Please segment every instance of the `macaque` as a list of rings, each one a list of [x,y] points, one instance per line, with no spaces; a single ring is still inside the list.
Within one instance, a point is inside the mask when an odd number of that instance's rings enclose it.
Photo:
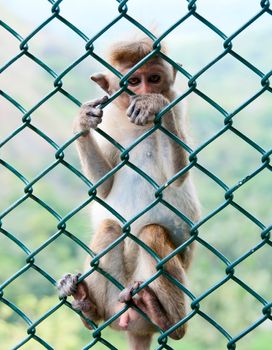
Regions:
[[[82,281],[78,282],[79,275],[66,274],[58,283],[60,297],[73,296],[73,307],[81,311],[83,315],[95,322],[109,319],[123,308],[129,302],[136,307],[131,307],[110,325],[114,329],[126,331],[128,336],[129,350],[149,350],[153,333],[159,329],[166,331],[187,315],[187,296],[163,274],[135,294],[135,290],[156,273],[157,262],[149,253],[127,236],[123,241],[116,246],[100,259],[99,266],[124,286],[122,291],[100,273],[96,271]],[[121,162],[120,156],[121,152],[117,148],[95,131],[98,126],[125,148],[129,146],[139,137],[153,126],[155,115],[177,97],[173,87],[177,70],[159,56],[155,56],[128,77],[128,89],[135,94],[131,95],[124,91],[102,110],[100,105],[105,103],[119,88],[119,79],[112,73],[98,73],[91,77],[108,95],[83,104],[74,124],[74,132],[84,132],[77,140],[77,147],[84,174],[94,184]],[[158,129],[129,152],[129,161],[138,167],[160,185],[166,184],[162,199],[175,207],[195,223],[199,218],[199,205],[190,173],[186,172],[169,185],[167,181],[188,164],[188,155],[183,147]],[[130,225],[131,233],[136,236],[149,247],[162,259],[190,238],[190,227],[184,220],[162,203],[158,203]],[[125,165],[97,188],[97,195],[128,221],[141,212],[155,200],[155,188],[144,178],[129,166]],[[102,205],[95,201],[91,205],[91,220],[94,232],[90,246],[93,251],[98,254],[123,235],[121,222]],[[149,38],[118,43],[111,48],[108,60],[123,76],[138,62],[152,51],[152,42]],[[167,273],[186,286],[186,274],[192,258],[194,247],[192,243],[168,261],[163,268]],[[186,119],[177,105],[162,116],[162,125],[186,144],[188,140],[186,126]],[[172,332],[169,336],[174,339],[180,339],[185,335],[186,323]],[[86,261],[85,271],[89,271],[91,258]],[[152,323],[137,311],[137,307],[143,311]],[[83,321],[89,329],[89,324]]]

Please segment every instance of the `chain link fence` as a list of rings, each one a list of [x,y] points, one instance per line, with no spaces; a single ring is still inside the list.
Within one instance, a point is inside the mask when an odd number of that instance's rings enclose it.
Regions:
[[[103,28],[92,37],[88,36],[62,15],[62,0],[55,1],[49,0],[51,6],[51,14],[26,36],[22,36],[13,28],[13,24],[0,20],[0,26],[18,45],[18,52],[1,66],[0,71],[4,76],[18,61],[26,58],[43,71],[53,84],[44,97],[27,109],[20,101],[20,96],[14,96],[5,90],[0,90],[1,99],[13,106],[21,115],[20,124],[3,136],[0,146],[4,156],[5,147],[23,133],[30,131],[49,145],[50,152],[55,158],[37,174],[28,176],[16,166],[16,162],[1,156],[0,161],[0,170],[7,173],[7,178],[16,179],[16,191],[10,204],[4,207],[0,214],[0,241],[5,240],[14,250],[14,261],[20,255],[21,259],[17,269],[6,278],[0,280],[0,304],[8,315],[9,322],[19,322],[24,325],[25,334],[12,349],[27,348],[32,343],[35,349],[54,349],[39,333],[39,327],[63,308],[72,309],[70,302],[65,299],[58,301],[56,292],[55,304],[44,310],[39,318],[32,318],[24,306],[24,294],[21,295],[21,304],[10,300],[7,292],[30,271],[36,271],[37,283],[48,283],[53,291],[57,282],[44,264],[39,264],[39,257],[46,253],[54,255],[54,250],[48,250],[60,239],[64,238],[73,244],[73,249],[80,247],[93,258],[88,272],[82,278],[96,271],[104,275],[122,291],[123,286],[111,276],[107,275],[99,266],[99,260],[123,239],[132,239],[145,248],[145,245],[130,232],[130,225],[142,215],[159,203],[172,210],[191,227],[191,238],[162,261],[150,251],[157,260],[157,272],[152,279],[145,282],[143,287],[162,274],[166,274],[163,267],[168,260],[194,242],[200,247],[210,252],[215,259],[221,260],[221,269],[224,275],[211,286],[198,295],[183,286],[168,274],[169,279],[178,286],[191,300],[191,309],[187,316],[166,332],[161,331],[156,340],[156,349],[175,349],[178,345],[170,345],[168,335],[175,329],[198,316],[224,337],[225,348],[233,350],[239,347],[239,341],[264,323],[271,320],[271,299],[265,298],[256,290],[236,274],[236,269],[250,257],[268,249],[270,256],[272,243],[270,239],[271,223],[265,224],[253,213],[241,205],[235,198],[241,188],[264,172],[271,174],[272,167],[270,163],[271,149],[264,149],[250,137],[236,127],[235,122],[240,113],[264,94],[270,94],[272,90],[270,83],[272,71],[263,71],[236,51],[233,42],[254,23],[268,17],[272,21],[272,11],[269,0],[260,0],[258,12],[230,35],[224,34],[220,29],[199,13],[197,0],[188,1],[188,11],[181,18],[158,37],[131,16],[129,10],[130,0],[116,1],[117,15]],[[59,144],[47,133],[37,126],[32,116],[59,93],[77,107],[81,107],[81,103],[66,87],[64,80],[84,61],[91,58],[120,78],[120,89],[111,99],[111,101],[127,89],[129,75],[154,55],[158,55],[175,67],[188,84],[186,90],[164,110],[158,114],[153,127],[126,149],[100,129],[95,130],[120,150],[120,164],[96,183],[91,183],[69,159],[70,147],[81,134],[67,137],[64,143]],[[160,51],[160,42],[191,18],[199,22],[220,39],[222,44],[221,52],[194,74]],[[188,154],[189,164],[161,187],[140,169],[130,162],[129,152],[158,129],[183,147]],[[198,82],[204,74],[220,61],[230,56],[251,72],[259,80],[259,87],[252,95],[230,113],[198,86]],[[162,126],[161,120],[167,111],[190,95],[196,95],[222,116],[220,129],[209,137],[202,143],[193,149],[187,145]],[[96,50],[96,41],[120,21],[127,21],[154,41],[153,51],[124,76],[114,69]],[[171,206],[163,197],[165,187],[190,170],[196,170],[212,181],[223,194],[220,205],[202,216],[200,222],[192,222],[177,208]],[[105,181],[123,167],[130,167],[154,187],[154,201],[135,217],[127,221],[97,195],[97,188]],[[228,184],[201,162],[199,158],[207,148],[228,133],[232,134],[249,147],[259,159],[259,165],[236,183]],[[258,232],[258,241],[237,258],[231,260],[201,234],[201,229],[209,221],[230,207],[251,222]],[[238,285],[257,302],[259,316],[251,325],[232,335],[224,325],[202,309],[202,303],[230,281]],[[123,236],[96,257],[79,236],[77,227],[69,228],[69,224],[93,201],[98,202],[117,217],[123,224]],[[84,53],[58,73],[31,50],[31,42],[53,21],[59,21],[81,40]],[[40,182],[61,166],[74,177],[85,184],[85,200],[67,212],[62,214],[37,191]],[[12,216],[21,207],[30,201],[57,221],[54,232],[40,243],[35,237],[33,247],[29,248],[25,242],[24,236],[16,234],[9,229],[8,220],[20,220],[23,229],[25,217]],[[118,348],[118,344],[113,345],[105,335],[105,329],[130,306],[125,306],[119,313],[101,325],[97,325],[88,319],[94,330],[88,333],[89,340],[84,346],[84,350],[97,346],[112,349]],[[32,217],[36,209],[31,212],[31,206],[26,215]],[[32,162],[26,155],[22,162]],[[5,115],[5,123],[9,122],[8,115]],[[232,302],[226,296],[226,303]],[[5,345],[1,343],[1,349],[5,349]],[[204,277],[209,278],[212,271]],[[2,271],[8,266],[2,266]],[[40,222],[40,226],[47,225]],[[58,336],[65,337],[65,333]]]

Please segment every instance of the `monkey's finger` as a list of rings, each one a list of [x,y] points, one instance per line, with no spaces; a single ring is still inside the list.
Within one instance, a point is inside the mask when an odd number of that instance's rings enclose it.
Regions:
[[[99,108],[90,108],[90,109],[86,111],[86,115],[91,117],[95,117],[102,118],[103,115],[103,111]]]
[[[137,119],[133,122],[137,125],[142,126],[146,124],[146,122],[145,122],[140,118],[135,118]]]
[[[132,114],[135,108],[135,102],[133,101],[130,105],[127,110],[127,116],[130,117],[131,117]]]
[[[89,103],[89,106],[93,107],[97,107],[99,105],[104,103],[108,101],[108,96],[102,96],[104,97],[100,98],[94,100]]]
[[[102,118],[96,117],[92,117],[91,119],[90,117],[89,123],[89,127],[95,129],[97,128],[98,124],[100,124],[102,122]]]
[[[130,117],[131,122],[136,122],[136,119],[137,121],[139,115],[141,111],[141,109],[137,108],[136,110],[136,107]]]
[[[148,124],[149,120],[150,122],[149,118],[150,114],[145,112],[143,112],[139,114],[135,121],[135,124],[143,126],[147,124]]]

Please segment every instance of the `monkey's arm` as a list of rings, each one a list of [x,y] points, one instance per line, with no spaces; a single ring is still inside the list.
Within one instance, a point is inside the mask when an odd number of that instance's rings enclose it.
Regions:
[[[79,115],[76,119],[74,125],[74,133],[83,132],[85,133],[77,139],[77,147],[83,170],[86,177],[95,183],[112,169],[112,166],[99,147],[93,136],[93,130],[89,129],[95,129],[102,120],[103,111],[99,108],[96,108],[98,105],[107,101],[107,97],[106,96],[101,99],[98,99],[94,101],[88,102],[82,105]],[[113,178],[111,177],[99,186],[97,190],[99,195],[105,198],[109,192],[112,186]]]
[[[137,125],[145,125],[148,123],[153,121],[156,114],[169,104],[169,100],[161,94],[153,93],[145,94],[131,97],[131,103],[127,111],[127,114],[131,121]],[[171,137],[167,136],[167,144],[160,139],[158,143],[160,156],[166,158],[163,163],[167,165],[164,168],[165,175],[169,179],[172,177],[188,164],[187,156],[185,151],[180,144],[173,140]],[[162,116],[162,126],[178,137],[186,143],[185,133],[182,130],[177,128],[175,117],[175,111],[172,109]],[[186,173],[175,180],[173,184],[175,186],[180,186],[188,175],[187,171]]]

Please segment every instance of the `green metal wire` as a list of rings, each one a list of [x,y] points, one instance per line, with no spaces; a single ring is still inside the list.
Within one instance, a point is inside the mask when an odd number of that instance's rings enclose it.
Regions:
[[[22,184],[23,195],[0,213],[0,234],[4,236],[25,255],[25,265],[0,285],[0,302],[6,305],[26,323],[26,336],[13,349],[23,348],[29,341],[35,341],[41,346],[47,349],[54,349],[51,345],[36,334],[36,328],[60,308],[65,307],[72,309],[71,304],[64,298],[34,321],[16,305],[5,297],[5,288],[13,283],[18,278],[31,269],[37,272],[53,286],[57,283],[48,272],[34,261],[36,257],[55,241],[61,237],[65,237],[84,250],[92,258],[89,271],[80,277],[80,281],[95,272],[102,275],[121,290],[125,287],[99,266],[100,259],[125,239],[131,239],[149,253],[156,262],[156,273],[135,291],[136,293],[162,275],[174,284],[191,299],[191,311],[168,330],[164,332],[156,326],[161,335],[157,337],[158,349],[173,349],[168,343],[168,335],[197,315],[201,317],[226,338],[226,348],[233,350],[241,339],[268,319],[272,320],[271,311],[272,303],[265,299],[242,280],[235,275],[235,267],[266,246],[272,247],[270,236],[271,226],[266,226],[235,201],[236,192],[248,182],[265,170],[271,171],[270,157],[272,150],[265,150],[234,126],[234,122],[240,112],[266,92],[272,93],[270,82],[272,71],[265,73],[235,51],[233,41],[247,28],[265,15],[272,16],[269,0],[260,0],[259,11],[232,34],[228,36],[197,11],[198,0],[188,1],[188,12],[158,37],[153,34],[138,21],[129,15],[129,0],[116,0],[116,16],[102,29],[90,38],[72,23],[61,15],[62,0],[47,0],[52,6],[50,15],[25,37],[21,36],[11,25],[0,20],[0,26],[18,41],[18,53],[7,61],[0,69],[2,74],[23,57],[26,57],[48,74],[48,78],[52,81],[52,90],[28,110],[5,91],[0,90],[1,97],[15,107],[22,116],[21,125],[0,141],[0,149],[25,129],[29,129],[51,146],[56,159],[36,176],[31,181],[4,159],[0,159],[0,169],[4,168]],[[65,159],[68,148],[81,134],[74,135],[62,145],[58,145],[51,137],[36,127],[31,115],[58,92],[77,106],[81,106],[81,102],[64,89],[63,79],[84,60],[91,57],[108,69],[120,79],[120,88],[101,108],[110,103],[124,91],[131,93],[128,88],[128,77],[156,54],[172,65],[187,79],[188,89],[157,114],[153,127],[147,131],[126,148],[100,129],[95,130],[116,148],[120,151],[120,163],[95,183],[91,183],[82,173]],[[258,77],[260,84],[259,90],[230,113],[197,87],[198,79],[225,56],[231,56]],[[161,41],[174,31],[177,27],[181,27],[191,17],[202,23],[206,28],[219,37],[222,42],[222,51],[207,64],[193,75],[171,59],[161,51]],[[167,112],[190,94],[196,94],[223,117],[221,129],[195,149],[191,148],[162,125],[161,121]],[[215,174],[201,164],[197,157],[203,150],[226,133],[232,133],[260,155],[260,166],[230,187]],[[199,236],[198,230],[208,221],[229,206],[245,217],[261,231],[259,241],[256,245],[232,262],[219,250]],[[197,222],[193,222],[177,208],[171,205],[163,197],[164,189],[191,169],[195,168],[213,181],[224,194],[224,201],[215,209]],[[230,335],[222,325],[201,309],[201,302],[231,280],[238,285],[260,303],[260,318],[248,328],[235,335]],[[130,232],[131,224],[159,203],[172,211],[191,228],[189,239],[162,260],[156,253]],[[188,153],[189,164],[166,182],[160,186],[148,175],[130,161],[130,151],[156,131],[160,131],[177,143]],[[96,40],[121,20],[125,20],[141,31],[153,41],[153,50],[123,76],[95,51]],[[164,264],[195,242],[205,248],[225,265],[225,276],[211,287],[197,297],[188,289],[164,270]],[[97,195],[97,188],[123,167],[128,167],[135,172],[154,188],[154,200],[145,208],[130,220],[124,218]],[[95,253],[75,235],[67,230],[67,223],[93,200],[97,202],[114,215],[122,224],[123,234],[99,254]],[[31,40],[52,21],[59,21],[79,37],[86,52],[58,74],[38,57],[31,52]],[[34,194],[36,184],[54,169],[60,166],[64,167],[88,187],[88,199],[63,217],[40,198]],[[27,200],[31,200],[47,211],[57,222],[55,233],[34,250],[30,249],[12,233],[5,229],[4,218]],[[87,319],[79,312],[74,310],[93,327],[92,339],[83,349],[89,349],[99,343],[110,349],[116,349],[103,335],[103,330],[108,326],[130,307],[135,308],[142,316],[151,321],[143,312],[134,305],[128,303],[123,309],[99,326]]]

